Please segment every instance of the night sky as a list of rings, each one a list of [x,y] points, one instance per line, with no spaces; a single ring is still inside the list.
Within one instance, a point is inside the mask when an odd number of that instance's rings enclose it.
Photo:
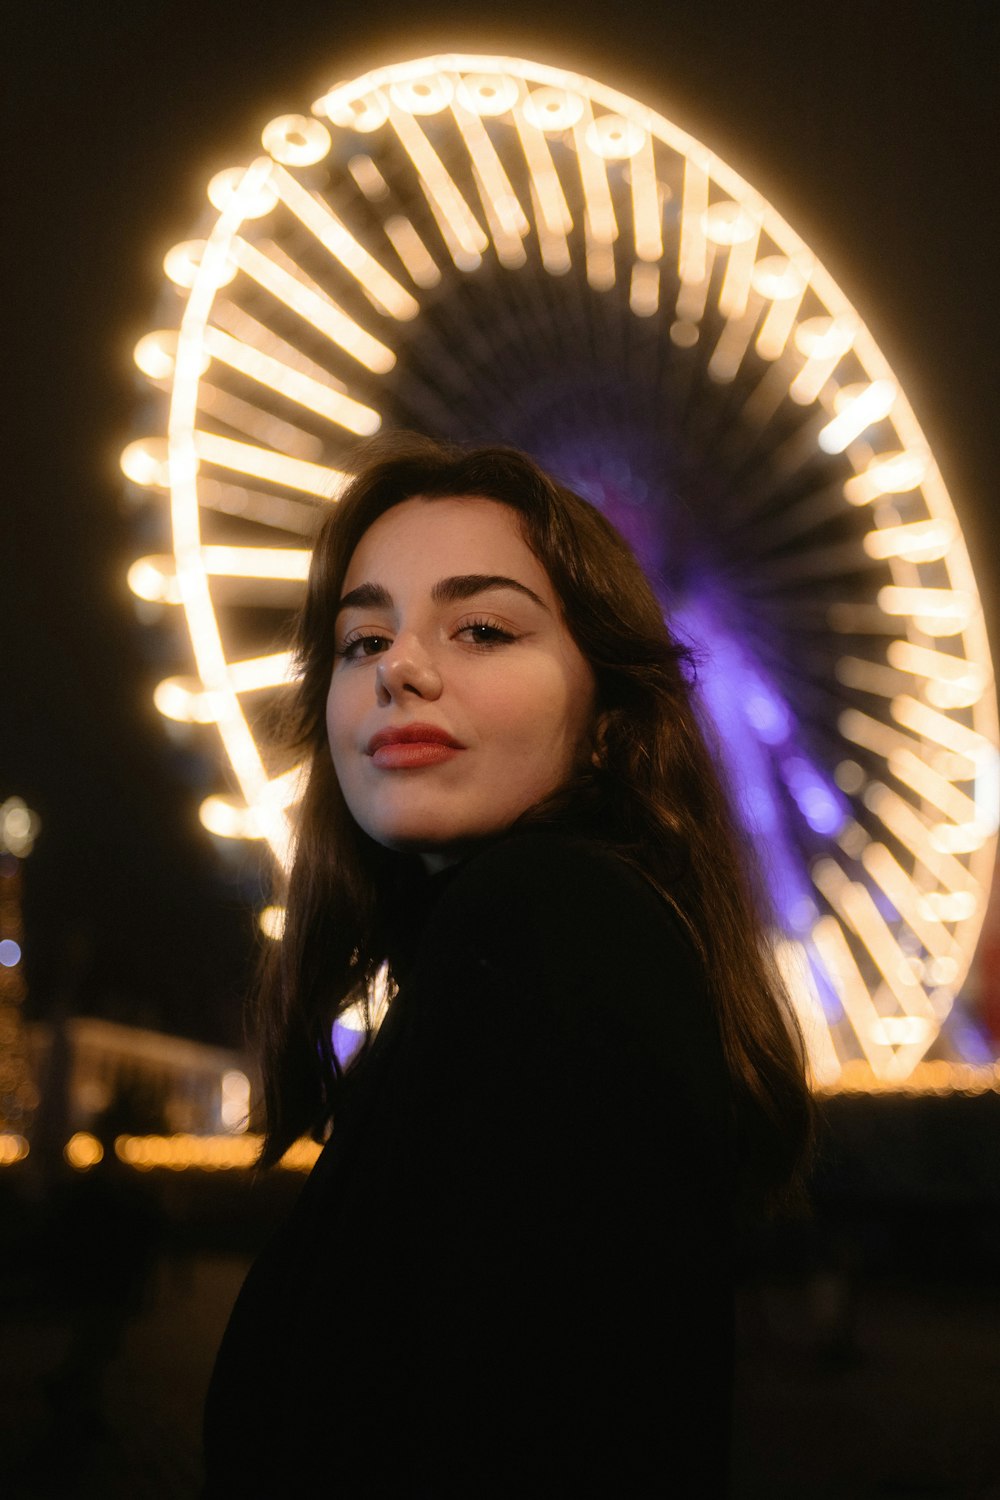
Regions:
[[[256,938],[249,902],[256,888],[198,824],[197,801],[225,781],[212,771],[210,730],[184,755],[172,749],[150,696],[160,677],[189,670],[182,635],[153,637],[139,625],[124,579],[129,561],[143,549],[124,501],[117,455],[135,431],[139,399],[130,350],[153,321],[164,250],[190,232],[210,174],[253,153],[261,126],[276,113],[303,112],[324,88],[377,64],[444,49],[510,52],[578,69],[650,103],[702,139],[775,203],[831,270],[872,328],[924,426],[966,529],[990,620],[998,620],[996,350],[996,94],[1000,33],[995,0],[850,0],[846,3],[566,3],[483,6],[433,5],[150,0],[22,0],[4,10],[7,169],[4,175],[6,437],[0,579],[0,799],[18,793],[42,816],[43,832],[25,868],[29,1014],[43,1016],[57,1000],[80,1012],[222,1042],[240,1040],[240,999]]]

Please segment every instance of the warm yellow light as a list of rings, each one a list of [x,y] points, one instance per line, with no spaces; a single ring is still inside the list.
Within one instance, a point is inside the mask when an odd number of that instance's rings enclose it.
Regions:
[[[515,270],[524,264],[526,258],[521,239],[528,233],[530,226],[498,153],[479,115],[464,108],[457,98],[454,107],[454,118],[468,153],[481,202],[500,263]]]
[[[978,702],[985,692],[988,682],[988,674],[984,668],[959,656],[915,645],[907,641],[893,641],[887,649],[888,660],[898,670],[927,679],[926,696],[933,706],[943,709],[971,706]]]
[[[0,1132],[0,1166],[6,1166],[11,1165],[26,1158],[30,1148],[27,1139],[22,1135],[10,1132]]]
[[[951,969],[928,975],[936,983],[955,982],[958,975],[958,961],[961,957],[961,951],[938,917],[928,909],[925,895],[906,872],[883,843],[871,840],[861,852],[861,861],[868,875],[890,900],[904,921],[927,950],[943,963],[947,960]]]
[[[837,725],[840,734],[846,740],[885,758],[895,749],[908,744],[907,737],[891,726],[876,718],[857,709],[846,709],[838,716]]]
[[[906,672],[928,679],[924,692],[928,701],[938,709],[952,709],[973,706],[981,700],[987,688],[988,675],[982,667],[959,656],[948,654],[917,646],[905,641],[894,641],[888,648],[889,661],[900,671]]]
[[[699,341],[700,333],[696,324],[683,320],[678,320],[671,324],[669,335],[672,343],[679,348],[688,349],[694,347]]]
[[[874,529],[867,533],[863,540],[864,551],[872,558],[881,559],[900,557],[913,562],[926,562],[938,560],[946,556],[956,538],[957,532],[953,522],[944,518]]]
[[[523,107],[514,111],[514,118],[529,174],[530,190],[543,265],[549,274],[562,275],[570,269],[570,256],[566,238],[573,225],[572,217],[542,129],[532,119],[533,110]]]
[[[704,282],[707,295],[707,278],[711,268],[707,255],[707,241],[705,225],[708,206],[709,178],[705,162],[691,155],[685,159],[678,266],[681,283],[701,286]],[[678,305],[678,315],[682,320],[695,322],[699,319],[692,316]]]
[[[332,144],[330,134],[320,120],[290,113],[272,120],[263,129],[261,139],[265,148],[274,160],[286,166],[309,166],[321,161],[328,153]]]
[[[361,244],[323,200],[309,192],[281,166],[276,166],[274,176],[274,182],[283,203],[315,237],[332,256],[354,277],[376,307],[390,316],[404,320],[415,317],[419,310],[419,304],[379,263]]]
[[[309,1140],[301,1139],[290,1146],[279,1162],[279,1166],[286,1169],[307,1172],[311,1171],[322,1149],[319,1144]]]
[[[254,1165],[259,1155],[261,1140],[259,1136],[240,1132],[235,1134],[200,1136],[184,1133],[171,1135],[119,1136],[115,1142],[115,1153],[121,1161],[141,1171],[148,1171],[157,1168],[173,1171],[196,1170],[210,1171],[248,1169]]]
[[[890,752],[887,765],[894,776],[912,789],[923,799],[931,803],[955,823],[964,823],[974,821],[976,809],[974,800],[958,790],[952,781],[942,775],[911,750],[899,748]]]
[[[652,136],[647,132],[640,148],[630,161],[629,177],[632,200],[635,253],[641,261],[658,262],[664,254],[660,185],[657,181]]]
[[[250,1097],[250,1082],[245,1073],[238,1069],[230,1069],[223,1073],[221,1083],[220,1118],[223,1127],[236,1133],[245,1133],[249,1125]]]
[[[708,366],[709,378],[719,383],[731,382],[738,372],[756,325],[756,308],[748,307],[741,317],[730,317],[722,331]]]
[[[879,1077],[884,1076],[891,1063],[887,1048],[873,1037],[873,1028],[879,1017],[872,1002],[868,987],[857,965],[839,921],[834,916],[824,916],[817,921],[810,935],[817,954],[874,1074]]]
[[[887,1092],[891,1090],[913,1095],[943,1095],[956,1092],[972,1096],[992,1092],[1000,1092],[1000,1065],[975,1066],[938,1060],[918,1062],[905,1077],[879,1078],[864,1061],[853,1059],[846,1062],[839,1079],[824,1091],[828,1093]]]
[[[841,657],[835,664],[835,674],[837,681],[847,686],[872,694],[891,698],[897,695],[905,685],[905,678],[891,668],[865,659],[853,657]]]
[[[951,853],[937,849],[930,837],[930,830],[917,812],[900,796],[879,782],[873,782],[865,789],[864,800],[867,807],[938,883],[959,891],[971,892],[979,900],[979,883],[964,865]]]
[[[552,86],[542,86],[527,94],[521,102],[520,111],[529,124],[541,131],[551,133],[561,132],[571,128],[578,123],[584,112],[584,101],[580,96],[565,89]]]
[[[163,262],[163,267],[169,279],[184,289],[192,289],[200,270],[206,242],[202,240],[192,240],[177,244],[166,252]],[[236,263],[228,255],[215,263],[212,275],[213,286],[220,287],[232,281],[237,271]]]
[[[849,879],[833,860],[819,860],[813,868],[813,880],[834,909],[862,942],[900,1007],[908,1014],[920,1014],[933,1023],[934,1015],[925,992],[914,972],[911,960],[900,947],[891,928],[882,915],[866,885]]]
[[[128,569],[127,582],[131,592],[141,599],[156,603],[179,604],[181,600],[181,593],[177,582],[174,560],[167,555],[138,558]]]
[[[381,127],[388,118],[389,108],[388,101],[382,90],[376,89],[355,98],[345,98],[343,89],[334,89],[314,106],[317,112],[323,112],[337,126],[365,134],[373,132]]]
[[[921,903],[922,909],[928,917],[942,923],[955,923],[968,920],[976,914],[979,908],[979,902],[976,893],[971,891],[940,891],[925,894]]]
[[[223,426],[264,445],[306,461],[313,461],[322,455],[324,448],[322,440],[302,427],[277,416],[273,411],[234,395],[204,379],[198,386],[197,403],[199,415],[214,418]],[[198,487],[199,496],[211,493],[209,486],[220,482],[203,480]],[[206,499],[205,508],[218,508],[210,506]],[[263,512],[259,509],[259,517],[263,520]]]
[[[216,795],[203,800],[199,808],[199,818],[205,828],[216,836],[229,839],[244,839],[253,840],[263,838],[265,833],[255,808],[239,804],[233,798]]]
[[[89,1132],[76,1132],[65,1144],[63,1154],[67,1164],[78,1170],[85,1170],[97,1164],[103,1159],[104,1149],[99,1139]]]
[[[754,218],[741,204],[731,201],[722,201],[712,205],[702,213],[702,225],[707,238],[716,245],[728,247],[755,240],[759,226]]]
[[[425,289],[438,285],[441,279],[440,270],[414,226],[408,219],[400,215],[394,215],[386,220],[383,227],[388,238],[415,285]]]
[[[174,372],[178,334],[175,330],[158,330],[145,335],[136,344],[133,353],[134,362],[140,370],[154,380],[164,380],[169,378]],[[206,355],[203,368],[207,368],[210,361]]]
[[[171,677],[160,682],[154,690],[154,704],[164,716],[179,722],[216,723],[226,711],[226,699],[219,692],[203,688],[196,677]],[[280,686],[292,681],[293,664],[290,652],[280,652],[272,655],[230,663],[227,670],[228,686],[235,692],[240,693]],[[256,576],[244,573],[240,576]]]
[[[591,238],[601,245],[611,244],[617,237],[618,228],[604,160],[589,146],[588,137],[594,123],[589,106],[585,106],[584,111],[574,130],[578,164],[584,194],[586,227]]]
[[[362,152],[351,157],[348,162],[348,170],[368,201],[375,203],[383,201],[389,196],[389,187],[381,171],[370,156]]]
[[[724,317],[731,320],[742,320],[750,314],[745,336],[741,336],[741,342],[746,348],[755,329],[759,307],[755,300],[751,304],[752,274],[759,241],[760,225],[758,220],[752,219],[753,233],[747,238],[738,240],[731,245],[727,259],[726,271],[719,297],[719,309]]]
[[[296,680],[293,655],[290,651],[281,651],[263,656],[236,661],[229,664],[229,681],[236,692],[245,692],[287,684]]]
[[[195,431],[194,439],[197,456],[209,464],[236,472],[251,475],[283,487],[303,491],[326,500],[333,498],[344,479],[343,473],[317,464],[202,431]]]
[[[820,432],[817,440],[821,451],[832,455],[842,452],[872,424],[888,416],[896,400],[898,389],[894,381],[885,379],[862,385],[845,387],[839,392],[835,404],[836,415]]]
[[[783,354],[790,338],[808,285],[808,278],[800,266],[783,256],[764,257],[757,262],[751,275],[751,284],[754,290],[772,303],[765,316],[755,343],[756,352],[763,360],[776,361]]]
[[[915,1016],[882,1017],[872,1025],[872,1039],[884,1045],[892,1046],[909,1045],[929,1045],[936,1033],[936,1029],[932,1022],[925,1017]]]
[[[0,851],[6,851],[20,858],[27,858],[41,829],[41,818],[26,805],[22,797],[10,796],[0,806]]]
[[[650,317],[655,315],[659,307],[660,285],[660,270],[658,265],[651,262],[637,261],[633,265],[630,284],[630,308],[635,315],[641,317]]]
[[[284,363],[303,374],[311,376],[325,386],[346,393],[348,388],[345,382],[316,360],[299,345],[276,334],[272,326],[249,313],[245,307],[232,300],[216,296],[212,302],[213,325],[239,340]],[[277,244],[263,241],[266,245],[267,254],[261,256],[266,266],[284,272],[301,290],[314,290],[321,299],[326,296]],[[235,239],[233,252],[239,256],[241,267],[256,279],[254,262],[249,260],[244,264],[244,250],[255,254],[257,248]],[[362,332],[357,324],[345,318],[345,322],[355,333]],[[337,311],[336,305],[328,301],[325,305]],[[260,284],[270,291],[271,287],[262,280]],[[283,300],[276,290],[274,294]]]
[[[894,616],[911,616],[919,620],[921,629],[927,634],[934,636],[946,636],[959,633],[967,627],[977,607],[977,601],[973,595],[963,590],[886,586],[879,590],[877,598],[879,606],[886,614]]]
[[[854,344],[860,329],[859,319],[852,313],[844,313],[834,316],[826,315],[809,318],[799,324],[795,332],[794,345],[805,357],[805,362],[789,387],[789,397],[798,404],[807,405],[816,399],[842,358]]]
[[[489,242],[463,195],[429,139],[412,115],[394,106],[391,112],[391,122],[420,179],[423,190],[457,269],[468,272],[476,269]]]
[[[217,718],[216,695],[203,691],[197,679],[173,677],[161,681],[154,690],[153,697],[154,705],[163,716],[177,722],[200,723],[211,723]]]
[[[358,435],[371,435],[381,426],[381,417],[374,409],[261,351],[213,327],[207,327],[204,337],[205,347],[212,357],[274,391],[280,396],[297,404]]]
[[[219,545],[202,547],[201,556],[207,573],[218,576],[263,578],[304,581],[308,575],[311,554],[307,549],[267,547],[240,547]]]
[[[870,461],[864,472],[847,481],[844,486],[844,497],[853,505],[865,505],[884,494],[906,493],[920,485],[926,477],[929,465],[929,455],[923,450],[902,450],[877,456]]]
[[[277,204],[277,194],[267,178],[254,175],[252,192],[245,191],[245,181],[248,168],[236,167],[222,170],[210,179],[207,189],[207,195],[213,206],[221,212],[230,207],[236,195],[240,193],[240,212],[244,219],[264,218]]]
[[[419,78],[398,80],[389,86],[389,96],[392,103],[402,110],[415,115],[431,115],[439,113],[450,104],[454,92],[451,80],[444,75],[439,73]]]
[[[284,931],[286,911],[284,907],[276,905],[268,905],[261,910],[258,916],[258,925],[265,936],[274,941],[281,941]]]
[[[586,129],[585,143],[588,148],[601,158],[608,160],[624,160],[634,158],[648,139],[648,134],[636,122],[615,114],[606,114],[591,120]]]
[[[935,707],[944,710],[972,707],[980,703],[985,693],[985,686],[977,681],[972,675],[966,681],[957,683],[928,682],[925,688],[926,699]]]
[[[120,466],[126,477],[136,484],[146,487],[168,488],[170,480],[170,472],[167,441],[163,438],[146,437],[129,443],[120,455]]]
[[[294,273],[276,259],[276,246],[268,252],[241,239],[235,239],[232,252],[240,267],[264,289],[364,366],[376,373],[385,373],[395,365],[395,356],[391,349],[346,313],[298,267]]]
[[[832,1084],[840,1075],[841,1068],[806,954],[801,944],[783,939],[775,945],[775,957],[780,973],[801,1025],[805,1041],[812,1083],[821,1086]]]
[[[973,852],[983,847],[995,833],[995,828],[985,827],[978,821],[958,825],[947,823],[938,824],[931,829],[930,837],[933,847],[939,850],[955,854],[964,854]]]
[[[904,694],[893,700],[891,704],[892,716],[903,726],[957,754],[967,758],[974,763],[989,763],[996,753],[985,737],[948,716]]]
[[[513,78],[500,74],[467,74],[459,80],[456,90],[456,101],[470,112],[480,116],[499,116],[512,109],[518,100],[518,85]]]
[[[764,298],[771,301],[783,301],[799,297],[805,288],[805,279],[800,270],[786,255],[769,255],[756,261],[752,274],[752,287]]]

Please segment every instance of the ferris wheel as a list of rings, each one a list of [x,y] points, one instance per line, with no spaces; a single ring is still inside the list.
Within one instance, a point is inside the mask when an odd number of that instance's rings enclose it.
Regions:
[[[509,57],[448,54],[387,66],[332,88],[305,113],[277,117],[262,130],[263,153],[212,178],[203,223],[166,255],[161,327],[138,342],[134,358],[150,385],[152,431],[126,447],[121,467],[168,517],[163,551],[134,562],[128,580],[139,598],[182,612],[194,670],[160,683],[155,703],[168,718],[216,727],[233,788],[202,803],[201,820],[217,836],[265,840],[279,865],[288,861],[299,774],[267,741],[265,722],[290,680],[290,657],[276,645],[305,584],[312,536],[336,496],[353,443],[383,427],[411,426],[446,438],[517,443],[600,507],[632,543],[676,629],[696,648],[702,692],[744,813],[767,855],[782,965],[803,1021],[815,1082],[829,1087],[850,1076],[881,1086],[903,1083],[927,1055],[960,1056],[948,1028],[985,914],[998,825],[997,706],[986,631],[970,560],[947,488],[904,392],[860,316],[823,265],[772,205],[708,148],[646,105],[577,73]]]

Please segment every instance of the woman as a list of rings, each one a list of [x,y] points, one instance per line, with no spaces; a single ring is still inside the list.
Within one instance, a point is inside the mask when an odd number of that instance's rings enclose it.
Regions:
[[[775,977],[734,825],[694,712],[685,653],[671,639],[635,557],[602,515],[511,449],[464,451],[403,435],[373,448],[318,537],[296,644],[301,673],[295,733],[309,760],[282,945],[261,983],[259,1014],[267,1121],[263,1163],[273,1163],[303,1131],[328,1140],[290,1221],[251,1270],[220,1351],[206,1413],[209,1494],[388,1496],[719,1496],[725,1494],[732,1354],[730,1249],[734,1213],[796,1191],[812,1125],[800,1039]],[[387,973],[393,998],[381,1026],[348,1065],[333,1048],[335,1018],[367,999]]]

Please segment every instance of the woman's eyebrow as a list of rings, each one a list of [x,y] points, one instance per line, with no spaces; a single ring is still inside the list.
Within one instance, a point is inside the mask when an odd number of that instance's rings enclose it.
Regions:
[[[363,608],[391,608],[393,601],[389,592],[383,585],[368,582],[361,585],[342,596],[337,607],[338,614],[345,609],[354,607]]]
[[[545,610],[549,608],[535,592],[515,579],[501,575],[472,574],[449,577],[440,580],[431,588],[431,595],[434,602],[449,603],[460,602],[483,592],[502,589],[514,590],[526,596]]]
[[[489,590],[508,589],[522,593],[540,607],[548,611],[548,607],[534,591],[518,581],[503,575],[472,574],[451,576],[440,580],[432,586],[431,596],[435,603],[457,603]],[[391,608],[393,601],[389,591],[378,583],[368,582],[346,593],[339,601],[338,612],[348,608]]]

